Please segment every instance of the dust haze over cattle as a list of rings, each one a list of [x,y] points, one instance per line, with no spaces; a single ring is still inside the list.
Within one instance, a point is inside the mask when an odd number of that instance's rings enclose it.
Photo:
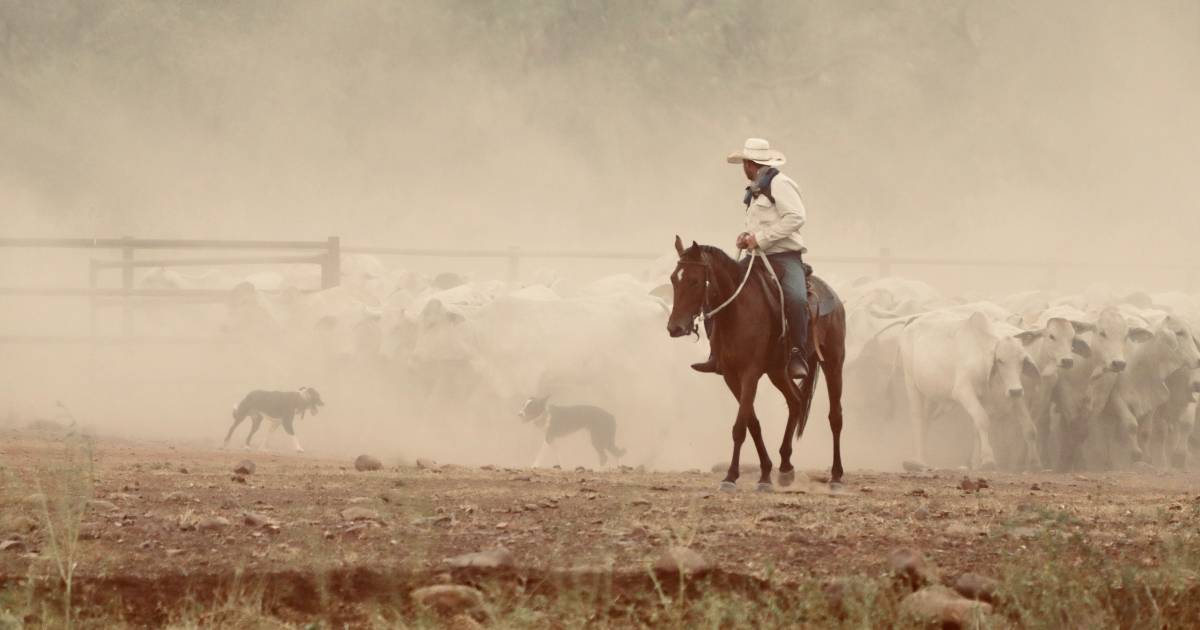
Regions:
[[[1200,193],[1186,184],[1200,165],[1200,6],[1168,2],[1100,6],[1081,3],[744,3],[684,0],[646,4],[524,2],[246,2],[173,4],[51,1],[0,5],[0,189],[5,236],[321,239],[338,234],[345,243],[430,248],[507,248],[668,252],[674,233],[729,249],[741,225],[741,173],[720,159],[748,136],[764,136],[786,152],[810,213],[804,232],[818,273],[842,288],[876,267],[821,262],[821,256],[877,254],[1113,263],[1194,263]],[[631,464],[671,468],[704,467],[724,456],[734,407],[718,380],[690,374],[686,366],[706,348],[669,340],[653,313],[614,321],[608,305],[560,304],[547,331],[555,341],[596,331],[597,345],[562,346],[521,355],[512,338],[534,347],[539,331],[521,327],[539,307],[511,298],[494,306],[478,334],[505,361],[532,355],[537,363],[493,366],[506,378],[448,408],[424,397],[426,383],[387,369],[352,371],[297,358],[298,348],[157,346],[127,350],[12,346],[4,350],[0,412],[22,420],[53,413],[53,400],[63,400],[75,415],[105,431],[217,442],[228,422],[229,408],[251,389],[320,388],[329,408],[296,424],[306,443],[349,453],[372,445],[391,458],[429,456],[466,463],[526,464],[541,439],[516,419],[517,404],[549,380],[577,401],[611,406]],[[924,280],[956,298],[994,297],[1052,285],[1043,267],[1004,269],[895,267],[892,274]],[[9,286],[84,286],[90,253],[0,250],[0,282]],[[1053,281],[1064,294],[1082,293],[1101,282],[1116,295],[1187,288],[1185,271],[1064,267]],[[86,301],[5,299],[0,322],[16,335],[84,330]],[[557,272],[568,295],[605,274],[628,272],[650,282],[651,265],[547,260],[522,263],[524,285],[543,272]],[[164,334],[205,336],[226,320],[224,306],[139,309],[138,324]],[[893,468],[910,455],[907,441],[874,440],[848,411],[844,450],[848,468]],[[503,277],[503,265],[457,260],[386,258],[388,270],[464,271],[478,282]],[[796,459],[802,468],[826,467],[828,434],[819,399]],[[772,398],[761,413],[772,443],[783,425],[782,404]],[[563,461],[593,466],[586,444],[564,446]],[[484,387],[469,379],[440,384],[455,393]],[[592,376],[558,376],[583,363],[591,360]],[[639,379],[597,379],[594,374],[626,374],[637,363]],[[110,309],[99,325],[115,332],[119,313]],[[847,400],[874,396],[848,384]],[[231,278],[262,270],[234,268]]]

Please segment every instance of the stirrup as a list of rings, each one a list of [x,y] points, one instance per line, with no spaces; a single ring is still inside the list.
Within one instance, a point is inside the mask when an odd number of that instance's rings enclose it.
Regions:
[[[809,374],[807,362],[802,352],[795,350],[790,353],[787,368],[788,376],[794,380],[798,380],[806,378]]]

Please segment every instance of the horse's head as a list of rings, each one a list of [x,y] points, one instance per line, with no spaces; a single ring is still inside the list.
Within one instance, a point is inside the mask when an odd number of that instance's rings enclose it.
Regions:
[[[701,314],[704,304],[708,267],[708,262],[701,247],[694,242],[690,248],[685,249],[679,236],[675,236],[675,247],[679,255],[679,260],[670,278],[673,289],[673,303],[667,326],[670,337],[681,337],[693,333],[697,330],[693,321]]]

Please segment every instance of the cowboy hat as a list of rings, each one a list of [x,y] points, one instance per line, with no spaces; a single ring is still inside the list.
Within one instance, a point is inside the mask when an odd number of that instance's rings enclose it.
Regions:
[[[731,154],[727,157],[728,163],[739,164],[747,160],[766,166],[780,166],[786,162],[786,158],[782,152],[771,149],[768,141],[760,138],[748,138],[745,142],[742,150]]]

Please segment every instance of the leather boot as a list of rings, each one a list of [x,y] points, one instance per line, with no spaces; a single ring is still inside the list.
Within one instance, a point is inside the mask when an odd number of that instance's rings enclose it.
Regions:
[[[705,362],[692,364],[691,368],[698,372],[705,373],[722,374],[714,353],[710,349],[710,353],[708,358]]]
[[[808,375],[808,369],[807,362],[802,351],[793,347],[790,353],[787,369],[789,377],[795,380],[805,379]]]

